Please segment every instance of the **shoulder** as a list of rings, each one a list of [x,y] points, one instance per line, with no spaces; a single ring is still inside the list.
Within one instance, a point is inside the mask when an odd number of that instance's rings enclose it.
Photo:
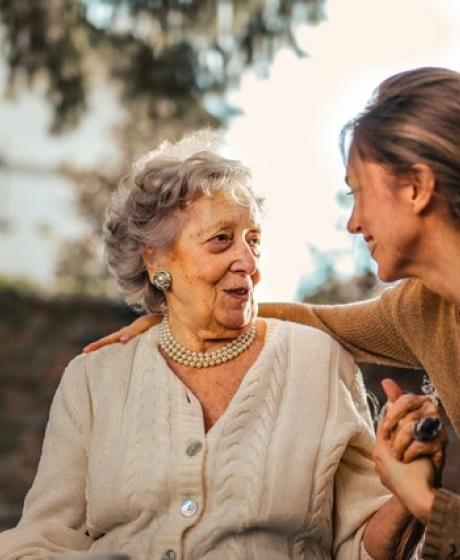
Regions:
[[[337,345],[336,341],[327,333],[317,328],[311,326],[289,321],[274,319],[266,319],[270,329],[271,328],[275,328],[278,336],[298,340],[302,342],[307,342],[312,347],[320,346],[328,347]]]
[[[77,355],[68,365],[64,373],[61,384],[68,387],[78,384],[87,384],[91,388],[96,389],[101,386],[109,388],[129,377],[136,363],[144,359],[150,347],[151,333],[148,331],[125,344],[119,343],[112,344],[90,353]]]
[[[270,324],[276,323],[278,330],[278,336],[285,337],[288,343],[289,350],[294,359],[293,363],[298,365],[303,364],[307,367],[311,367],[320,370],[328,369],[332,374],[337,373],[340,377],[345,378],[347,384],[351,383],[357,370],[357,367],[351,355],[331,336],[327,333],[316,328],[287,321],[279,321],[271,319]]]
[[[415,321],[423,323],[429,322],[430,324],[438,318],[455,312],[455,305],[435,292],[431,290],[418,279],[408,279],[400,282],[395,286],[384,291],[381,297],[388,303],[392,304],[394,313],[399,319],[403,323],[407,322],[411,324]]]
[[[446,301],[441,296],[424,285],[419,279],[412,278],[399,281],[394,285],[387,288],[383,291],[380,297],[389,302],[399,303],[399,302],[416,307],[426,303],[438,305]]]
[[[345,356],[349,356],[348,352],[329,334],[326,332],[317,328],[287,321],[284,322],[291,339],[302,344],[306,344],[311,351],[318,352],[324,351],[330,354],[340,354]]]

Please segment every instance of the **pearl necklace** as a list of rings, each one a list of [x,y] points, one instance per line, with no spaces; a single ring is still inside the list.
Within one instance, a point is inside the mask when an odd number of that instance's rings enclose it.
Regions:
[[[160,323],[160,334],[159,341],[161,349],[171,358],[175,361],[186,366],[196,368],[205,368],[223,364],[235,358],[245,351],[255,340],[256,332],[256,325],[252,324],[248,331],[244,332],[231,342],[219,349],[211,352],[202,352],[189,350],[176,341],[171,332],[169,323],[166,315]]]

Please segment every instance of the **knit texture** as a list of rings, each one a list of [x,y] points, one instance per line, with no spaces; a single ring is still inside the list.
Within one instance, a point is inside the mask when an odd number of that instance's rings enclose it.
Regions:
[[[460,558],[460,496],[451,493],[443,489],[438,489],[435,494],[435,498],[429,522],[426,529],[425,544],[423,552],[423,558],[429,560],[452,559],[456,559]]]
[[[427,371],[438,392],[448,415],[456,431],[460,435],[460,329],[460,311],[458,307],[426,288],[419,280],[412,279],[400,282],[396,286],[386,289],[379,297],[361,302],[335,306],[296,304],[266,304],[260,306],[261,315],[267,315],[316,327],[327,332],[342,344],[353,356],[358,363],[377,363],[405,367],[422,368]]]
[[[351,358],[332,338],[314,329],[273,320],[269,322],[266,343],[223,415],[205,435],[202,409],[198,400],[168,367],[158,350],[158,327],[125,345],[112,345],[93,354],[77,357],[67,368],[52,405],[41,460],[35,481],[26,499],[23,516],[17,528],[0,534],[0,559],[5,560],[29,559],[44,560],[52,554],[68,550],[114,551],[128,553],[133,560],[160,559],[166,551],[174,551],[177,559],[204,560],[272,560],[307,558],[349,560],[360,558],[362,535],[367,519],[389,498],[375,476],[371,455],[373,432],[360,374]],[[181,515],[181,504],[188,498],[198,507],[188,518]],[[193,454],[186,451],[198,441],[203,447]]]
[[[335,338],[352,354],[356,361],[364,363],[377,363],[407,367],[423,368],[427,371],[456,431],[460,436],[460,311],[458,307],[426,288],[419,280],[412,279],[403,281],[383,292],[379,297],[364,302],[335,306],[312,306],[300,304],[269,304],[260,306],[260,314],[273,316],[314,326],[327,332]],[[426,528],[424,558],[460,558],[460,497],[439,489],[436,495],[432,516]]]

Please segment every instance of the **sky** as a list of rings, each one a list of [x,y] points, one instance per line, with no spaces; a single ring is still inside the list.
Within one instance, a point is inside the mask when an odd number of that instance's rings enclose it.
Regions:
[[[241,89],[232,96],[233,101],[244,108],[244,115],[234,120],[229,129],[227,139],[231,145],[238,146],[242,157],[252,167],[256,190],[266,195],[267,213],[264,224],[264,278],[259,290],[260,299],[290,300],[297,294],[301,277],[314,282],[313,265],[309,246],[337,253],[336,268],[345,275],[353,273],[360,242],[345,231],[345,224],[349,210],[338,205],[337,193],[346,191],[344,180],[345,172],[338,146],[340,130],[344,124],[362,110],[375,87],[384,79],[393,74],[414,67],[431,65],[444,66],[460,71],[460,3],[453,0],[329,0],[326,5],[327,19],[316,27],[306,26],[299,30],[300,43],[309,56],[301,60],[289,51],[280,52],[272,68],[269,80],[261,81],[249,74],[243,81]]]
[[[337,203],[337,193],[345,191],[344,170],[338,147],[340,128],[361,109],[379,82],[394,73],[419,66],[434,65],[460,70],[460,1],[451,0],[327,0],[326,20],[316,26],[304,26],[298,30],[299,42],[309,56],[301,60],[288,50],[279,51],[267,80],[260,80],[249,71],[244,77],[240,88],[228,94],[229,101],[241,109],[242,114],[231,121],[225,136],[235,155],[252,168],[256,192],[266,195],[267,210],[263,225],[264,247],[262,265],[263,279],[258,291],[260,300],[291,300],[298,294],[301,280],[314,281],[314,264],[309,247],[336,254],[338,270],[345,275],[353,273],[359,247],[345,229],[348,210]],[[31,171],[24,168],[13,176],[0,175],[0,220],[20,214],[9,234],[0,235],[0,272],[31,277],[43,285],[50,284],[59,241],[79,235],[85,228],[71,207],[73,197],[71,185],[54,185],[46,170],[67,160],[85,166],[102,165],[116,157],[116,148],[107,141],[108,132],[123,113],[112,90],[106,88],[94,92],[91,101],[92,111],[83,120],[78,130],[64,137],[51,138],[46,134],[51,112],[37,93],[22,92],[16,101],[0,101],[0,153],[9,161],[43,170],[35,185],[30,181]],[[0,66],[0,88],[5,74]],[[29,185],[21,190],[19,182]]]

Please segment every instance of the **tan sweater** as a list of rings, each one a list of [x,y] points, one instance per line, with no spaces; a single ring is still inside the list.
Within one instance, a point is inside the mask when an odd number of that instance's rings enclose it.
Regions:
[[[273,316],[314,326],[328,332],[347,348],[358,362],[387,364],[405,367],[420,367],[427,371],[437,390],[448,415],[456,431],[460,436],[460,311],[458,307],[429,290],[419,280],[406,280],[386,290],[377,298],[363,302],[336,306],[310,306],[303,304],[270,304],[261,306],[261,314]],[[424,558],[460,558],[460,497],[440,489],[436,495],[431,518],[426,530]]]
[[[375,475],[370,453],[373,443],[373,432],[359,373],[351,357],[324,333],[297,325],[270,320],[266,343],[221,419],[205,434],[201,404],[170,370],[157,349],[158,331],[157,326],[126,345],[112,345],[93,354],[76,357],[66,370],[52,406],[39,468],[18,527],[0,535],[0,559],[5,560],[29,559],[42,560],[55,552],[66,550],[120,551],[136,559],[274,560],[309,558],[350,560],[360,558],[360,547],[365,521],[387,498]]]

